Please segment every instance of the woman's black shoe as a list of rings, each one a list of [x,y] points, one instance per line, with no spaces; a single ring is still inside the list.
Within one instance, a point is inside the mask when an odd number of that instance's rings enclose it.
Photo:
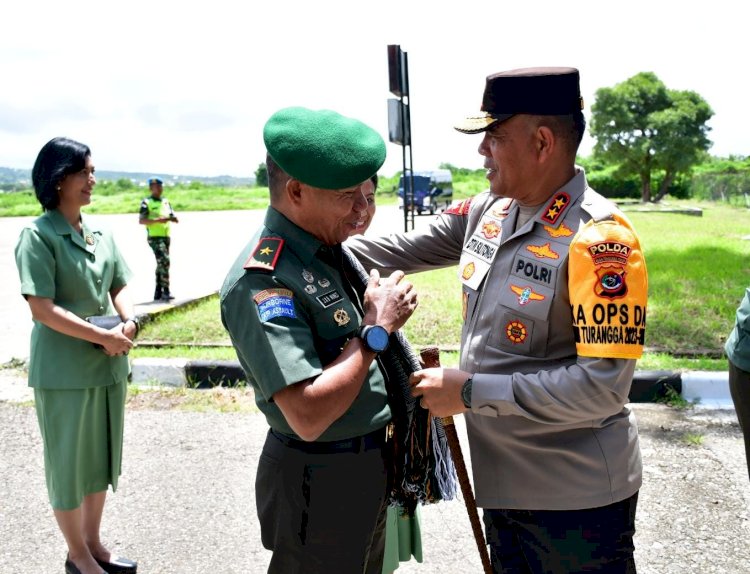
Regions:
[[[97,563],[109,574],[136,574],[137,570],[137,562],[130,560],[126,558],[118,557],[116,561],[112,562],[108,562],[101,560],[95,558]]]
[[[66,574],[81,574],[80,570],[79,570],[73,562],[68,559],[66,559],[65,564],[65,570]]]

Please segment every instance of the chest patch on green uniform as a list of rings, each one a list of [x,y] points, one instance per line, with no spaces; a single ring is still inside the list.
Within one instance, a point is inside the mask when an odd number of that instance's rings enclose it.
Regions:
[[[259,314],[261,321],[266,322],[277,317],[283,317],[296,318],[296,314],[293,299],[293,291],[286,289],[266,289],[256,294],[253,298],[257,305]]]
[[[337,303],[343,299],[342,295],[338,291],[334,289],[317,297],[316,298],[321,305],[325,308],[327,308]]]
[[[267,237],[261,239],[256,247],[243,266],[244,269],[255,269],[274,270],[285,240],[279,238]]]

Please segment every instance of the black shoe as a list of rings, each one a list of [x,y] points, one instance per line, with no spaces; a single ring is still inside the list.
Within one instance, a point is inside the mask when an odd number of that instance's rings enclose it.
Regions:
[[[95,558],[96,562],[109,574],[136,574],[137,570],[137,562],[119,556],[115,562],[109,562],[103,561]]]
[[[176,299],[174,298],[176,297],[172,296],[168,290],[166,290],[162,292],[161,299],[163,301],[168,301]]]
[[[65,570],[66,574],[81,574],[81,572],[74,563],[70,560],[66,558],[65,565]],[[105,574],[110,574],[106,571],[101,571]],[[103,565],[97,560],[101,567]],[[135,569],[131,572],[135,573]]]
[[[162,299],[162,292],[161,288],[157,288],[155,291],[154,296],[154,301],[158,301]]]

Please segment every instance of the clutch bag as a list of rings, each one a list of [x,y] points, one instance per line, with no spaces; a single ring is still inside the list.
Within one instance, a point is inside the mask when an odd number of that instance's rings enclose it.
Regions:
[[[109,315],[107,316],[90,316],[85,318],[86,321],[94,325],[103,329],[110,330],[118,325],[123,321],[119,315]],[[97,348],[103,348],[102,345],[95,343],[91,343]]]
[[[86,321],[96,326],[104,329],[109,330],[119,325],[123,321],[119,315],[109,315],[107,316],[90,316],[85,318]]]

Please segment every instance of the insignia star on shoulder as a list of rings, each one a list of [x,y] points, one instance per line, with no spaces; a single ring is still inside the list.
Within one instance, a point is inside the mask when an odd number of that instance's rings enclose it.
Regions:
[[[266,237],[261,239],[243,266],[246,269],[255,269],[274,270],[276,265],[284,243],[283,239],[275,237]]]

